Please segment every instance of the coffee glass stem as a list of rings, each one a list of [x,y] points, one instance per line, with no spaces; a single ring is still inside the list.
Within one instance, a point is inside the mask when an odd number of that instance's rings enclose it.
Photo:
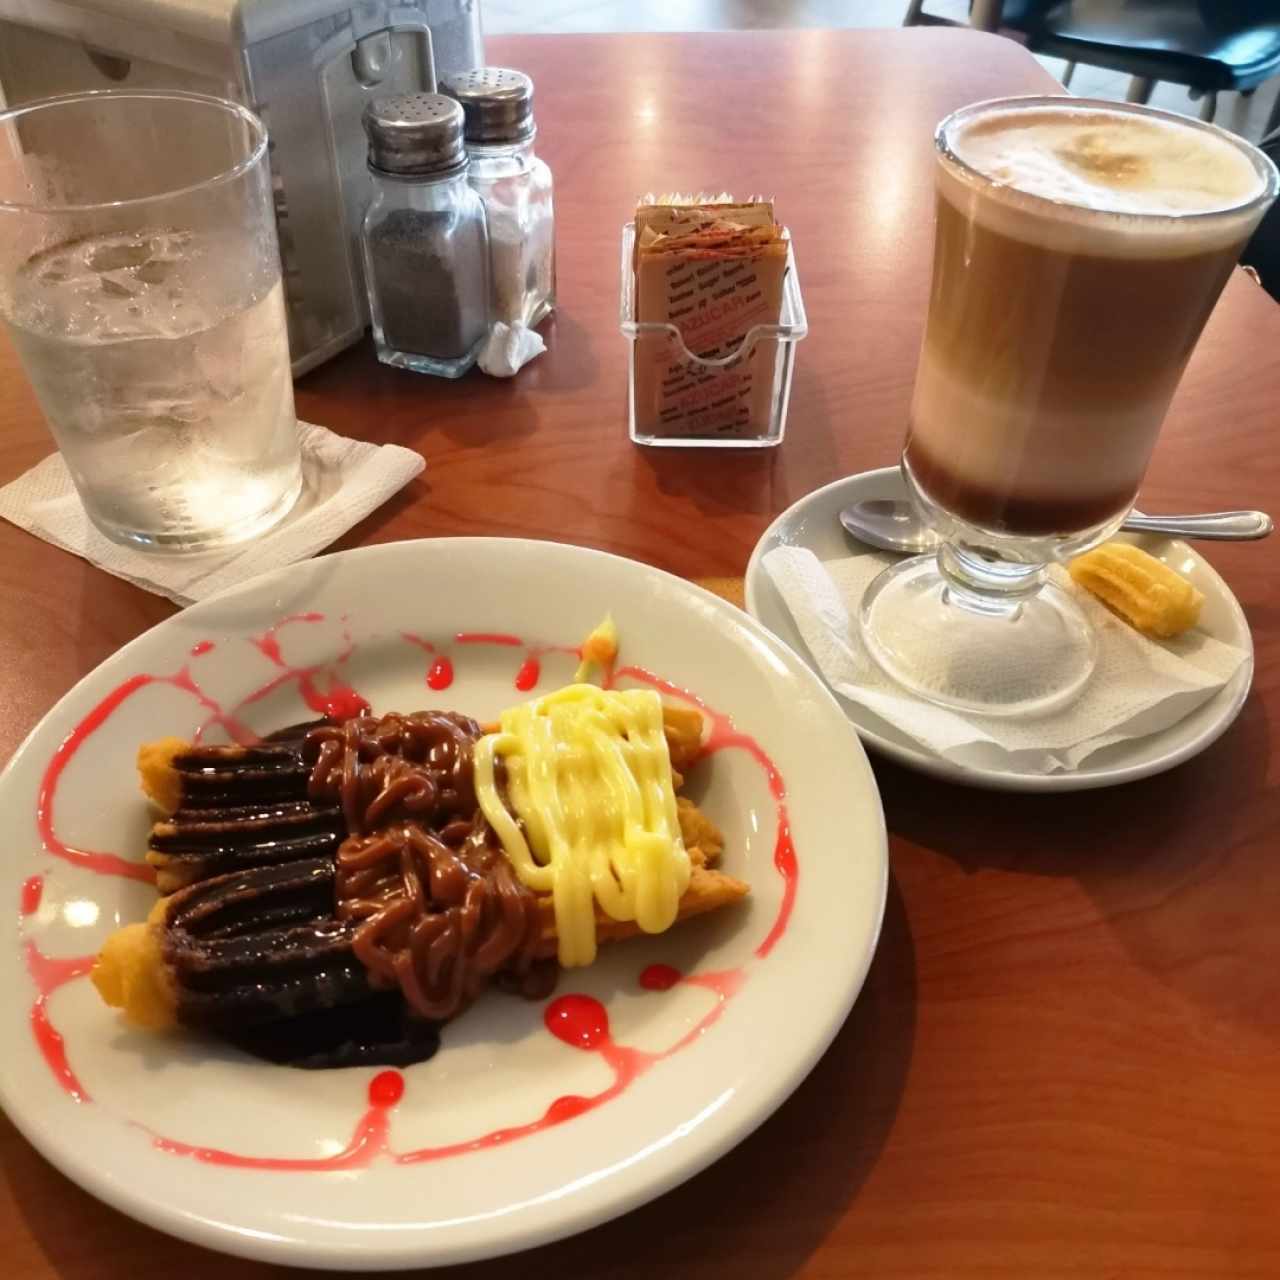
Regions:
[[[937,570],[944,580],[943,598],[946,603],[979,615],[1015,619],[1019,616],[1024,600],[1040,591],[1044,582],[1047,567],[984,557],[979,553],[946,541],[936,552]]]

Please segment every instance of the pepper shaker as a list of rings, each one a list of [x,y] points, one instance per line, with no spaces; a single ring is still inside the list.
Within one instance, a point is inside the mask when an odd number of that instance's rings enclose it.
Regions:
[[[464,112],[454,99],[438,94],[415,93],[372,99],[362,117],[369,144],[369,167],[375,191],[362,223],[362,244],[374,339],[380,362],[453,379],[472,367],[487,332],[490,288],[488,240],[483,202],[467,182],[469,163],[464,144]]]
[[[510,324],[536,325],[553,310],[555,299],[553,183],[550,168],[533,153],[536,130],[532,108],[533,82],[520,71],[490,67],[455,73],[442,79],[441,90],[459,101],[465,114],[466,147],[470,158],[469,182],[485,201],[490,237],[493,319]]]

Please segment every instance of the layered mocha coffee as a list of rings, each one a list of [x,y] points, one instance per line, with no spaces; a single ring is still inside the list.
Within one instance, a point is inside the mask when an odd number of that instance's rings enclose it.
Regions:
[[[1092,528],[1128,509],[1137,491],[1175,386],[1243,244],[1261,217],[1266,180],[1247,151],[1218,130],[1158,114],[1067,101],[1060,105],[1006,103],[960,112],[945,129],[940,158],[935,263],[926,332],[915,388],[905,460],[912,479],[935,504],[984,529],[1019,535],[1071,533]]]

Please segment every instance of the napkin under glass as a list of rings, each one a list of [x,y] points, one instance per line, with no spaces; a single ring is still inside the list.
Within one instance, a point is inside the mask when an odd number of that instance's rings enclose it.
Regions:
[[[1194,629],[1170,641],[1153,642],[1116,617],[1057,566],[1050,569],[1051,578],[1074,598],[1098,633],[1097,668],[1080,696],[1064,709],[1034,718],[998,718],[958,711],[922,700],[888,678],[863,648],[856,619],[862,596],[877,575],[896,560],[879,554],[863,554],[822,562],[807,548],[780,546],[769,552],[762,561],[826,681],[837,693],[885,720],[927,750],[963,767],[1012,770],[1044,775],[1074,770],[1104,746],[1161,732],[1181,720],[1223,688],[1249,659],[1249,653]]]
[[[267,571],[308,558],[367,516],[422,471],[426,463],[420,454],[401,446],[373,444],[344,438],[320,426],[298,422],[304,481],[303,491],[291,512],[268,532],[231,547],[191,554],[140,551],[109,541],[89,520],[61,454],[55,453],[0,490],[0,516],[43,539],[80,556],[108,572],[184,606]]]

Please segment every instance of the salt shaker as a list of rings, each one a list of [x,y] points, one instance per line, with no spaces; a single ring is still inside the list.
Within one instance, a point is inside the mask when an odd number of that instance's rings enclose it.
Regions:
[[[533,83],[524,73],[504,68],[483,68],[451,74],[441,81],[441,90],[461,102],[465,117],[466,147],[471,160],[469,181],[485,202],[489,225],[494,320],[533,327],[551,312],[555,302],[553,184],[549,167],[534,154],[535,126],[532,109]]]
[[[469,163],[464,143],[464,111],[454,99],[438,94],[417,93],[375,98],[365,109],[363,121],[369,144],[369,166],[375,193],[362,222],[362,244],[375,347],[382,363],[445,377],[458,378],[472,366],[487,332],[490,290],[488,240],[483,202],[467,181]]]

